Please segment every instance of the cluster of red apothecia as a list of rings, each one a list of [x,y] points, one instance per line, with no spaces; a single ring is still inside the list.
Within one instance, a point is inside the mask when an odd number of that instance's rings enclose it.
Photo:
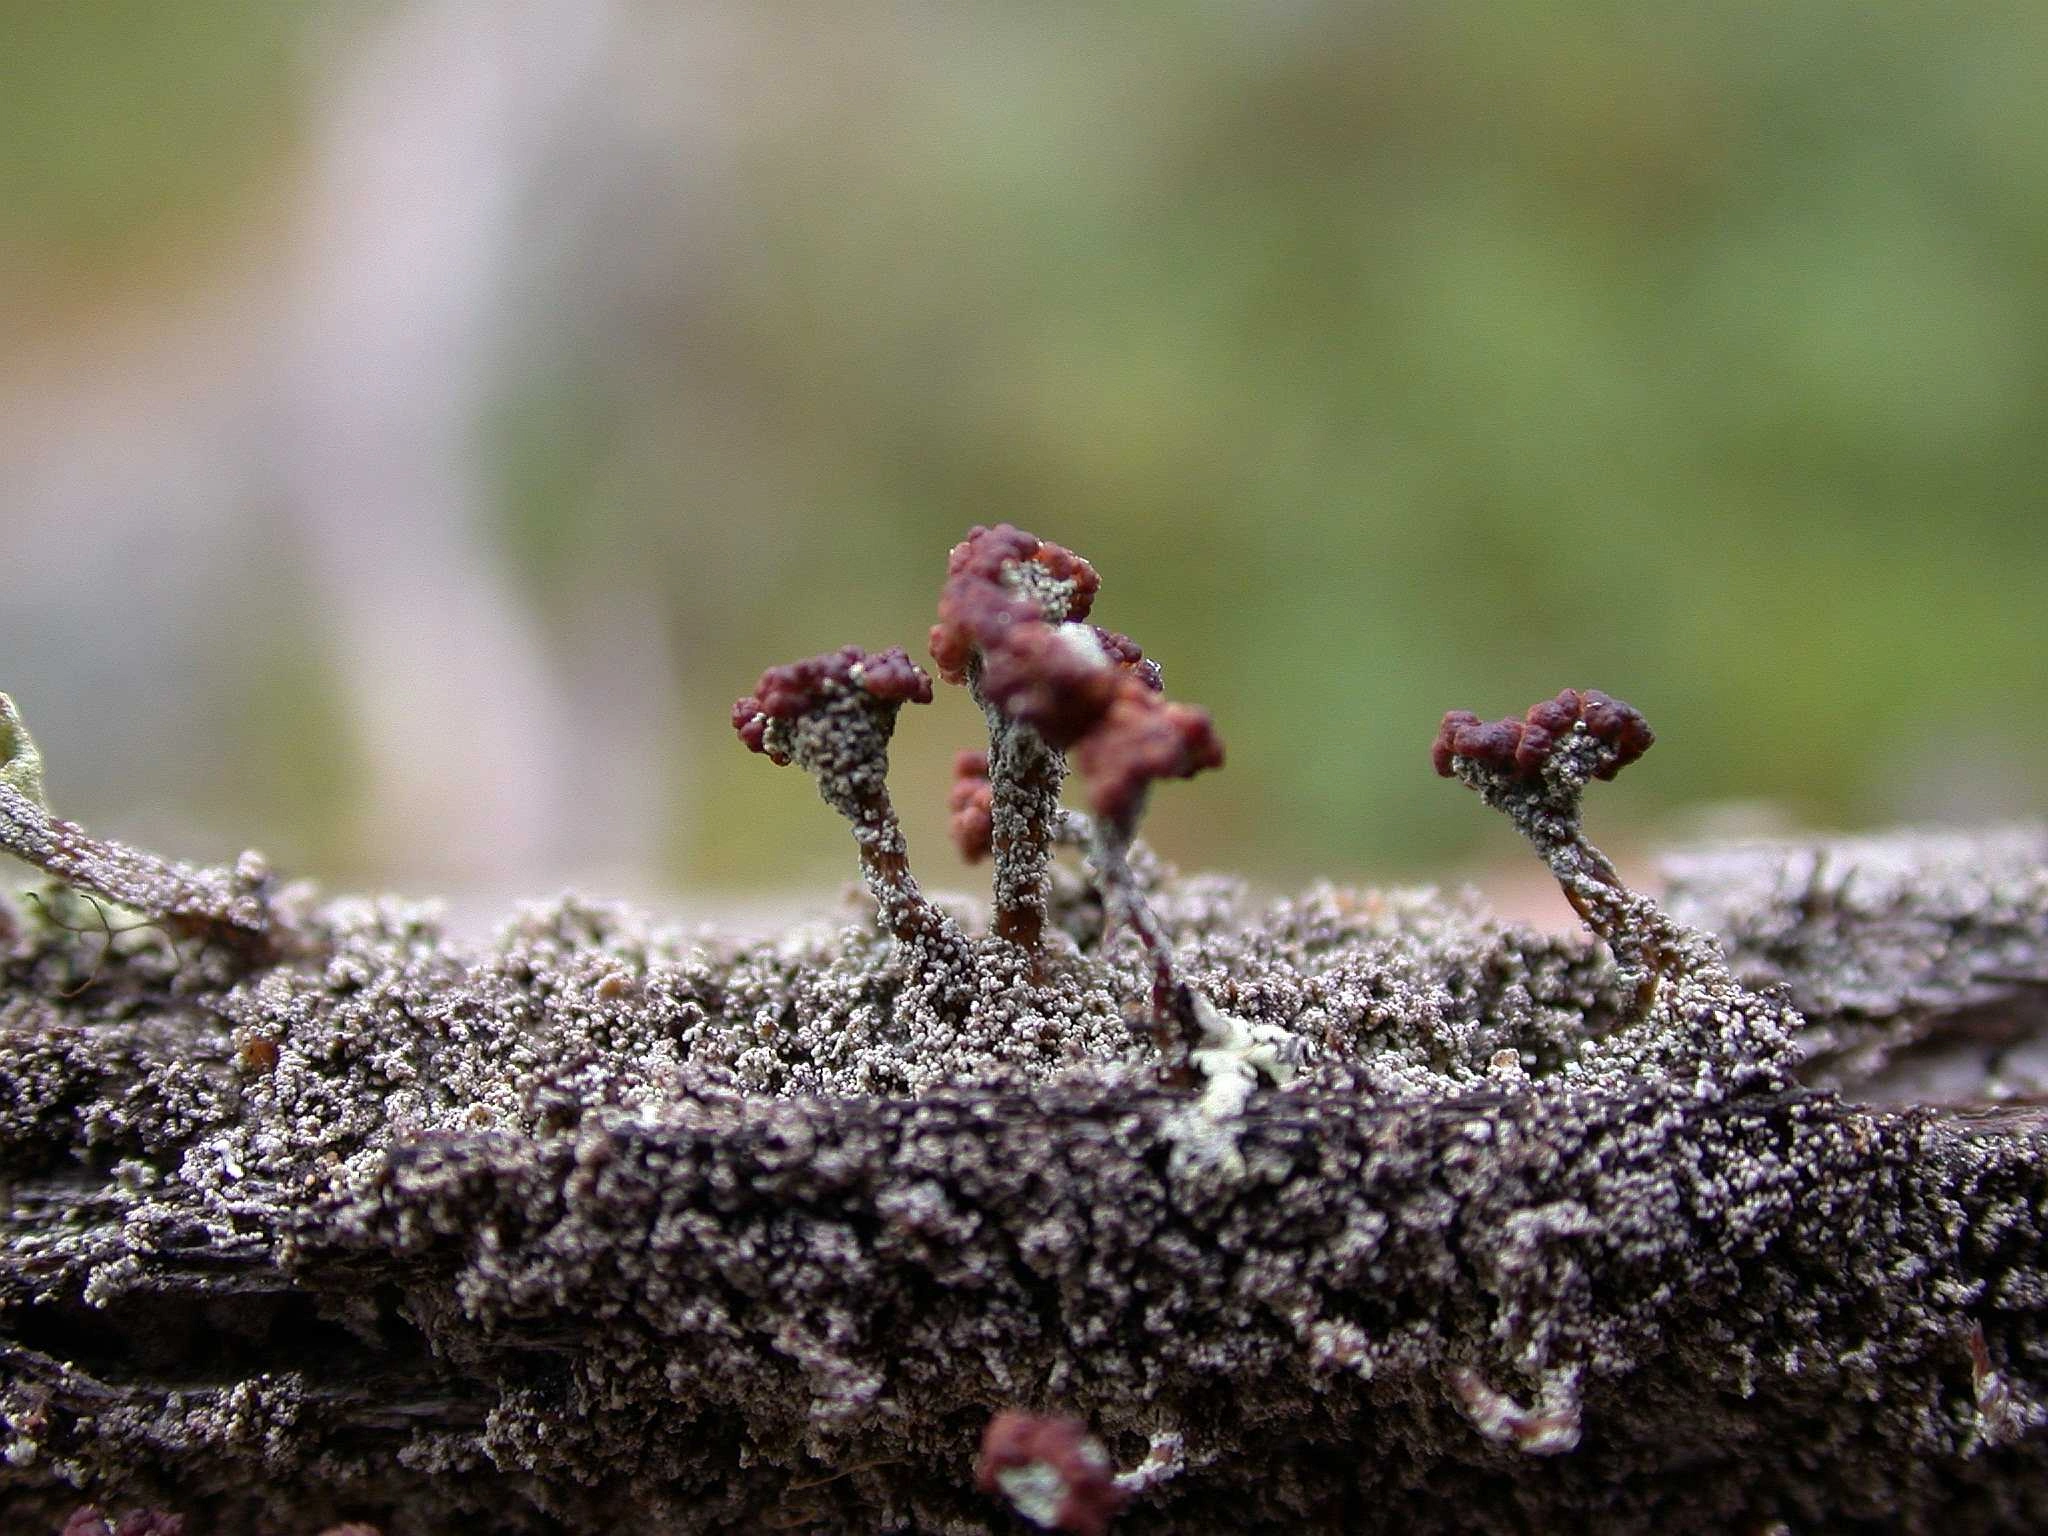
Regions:
[[[905,702],[929,703],[933,696],[930,678],[898,646],[870,655],[859,647],[850,645],[803,660],[766,669],[761,675],[754,692],[735,701],[731,720],[742,742],[751,750],[782,761],[763,739],[770,721],[798,719],[823,703],[836,689],[857,688],[875,702],[896,707]]]
[[[949,830],[957,851],[965,862],[974,864],[990,855],[993,837],[993,789],[989,777],[989,755],[983,750],[964,750],[956,754],[953,779],[948,796]]]
[[[1432,761],[1439,776],[1452,776],[1454,757],[1467,758],[1507,777],[1535,778],[1558,744],[1582,723],[1589,734],[1612,749],[1595,771],[1595,777],[1608,781],[1647,751],[1655,736],[1641,714],[1631,706],[1595,689],[1567,689],[1531,707],[1521,719],[1510,717],[1487,723],[1469,711],[1456,710],[1445,713],[1433,746]]]
[[[1207,712],[1165,699],[1157,666],[1126,636],[1084,622],[1100,583],[1092,566],[1077,554],[1007,524],[975,528],[951,553],[929,646],[943,678],[959,684],[973,678],[982,698],[1003,717],[1033,730],[1053,749],[1071,753],[1098,815],[1125,826],[1134,820],[1149,784],[1161,778],[1184,778],[1223,762],[1223,748]],[[753,692],[735,702],[731,722],[749,749],[776,757],[765,736],[771,721],[796,719],[854,688],[885,708],[931,701],[931,680],[897,647],[873,655],[850,646],[764,671]],[[964,851],[985,850],[986,794],[963,778],[953,791],[957,841]],[[978,779],[987,786],[987,754],[979,754]]]
[[[1157,666],[1125,635],[1084,623],[1101,583],[1091,564],[1071,551],[1006,524],[975,528],[952,552],[930,641],[932,654],[947,682],[966,682],[978,656],[980,696],[1003,716],[1030,727],[1051,747],[1070,754],[1088,785],[1096,814],[1125,824],[1134,817],[1147,787],[1159,778],[1185,778],[1223,763],[1223,748],[1207,712],[1165,699]],[[1016,576],[1028,564],[1061,599],[1062,611],[1048,616],[1046,600]]]

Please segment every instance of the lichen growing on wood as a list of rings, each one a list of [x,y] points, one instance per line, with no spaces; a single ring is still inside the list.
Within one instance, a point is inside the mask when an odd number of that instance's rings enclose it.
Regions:
[[[1833,1049],[1862,1030],[1925,1049],[2048,993],[2048,888],[2020,878],[1879,883],[1871,872],[1934,856],[1879,843],[1828,850],[1825,910],[1796,879],[1741,883],[1727,963],[1701,933],[1717,877],[1696,875],[1655,922],[1659,983],[1645,1001],[1640,952],[1504,924],[1466,896],[1321,888],[1271,901],[1228,881],[1160,876],[1146,899],[1179,978],[1254,1039],[1285,1043],[1289,1067],[1221,1112],[1230,1155],[1184,1155],[1201,1086],[1171,1082],[1125,1010],[1152,987],[1152,960],[1083,899],[1047,901],[1045,967],[972,930],[979,982],[959,1006],[937,1006],[887,925],[818,923],[748,942],[577,899],[521,908],[488,943],[451,940],[430,906],[262,891],[262,947],[226,945],[204,924],[161,942],[109,943],[31,903],[10,907],[0,981],[0,1501],[21,1529],[55,1531],[80,1504],[185,1517],[189,1535],[318,1532],[346,1521],[411,1536],[487,1522],[503,1532],[1018,1530],[1010,1501],[976,1489],[977,1451],[999,1413],[1082,1426],[1115,1468],[1116,1531],[1726,1529],[2034,1530],[2048,1522],[2048,1116],[1988,1067],[1940,1107],[1864,1101],[1899,1054]],[[18,788],[0,842],[41,862],[48,850]],[[128,889],[142,917],[186,898],[192,879]],[[1850,945],[1856,985],[1828,993],[1829,943]]]
[[[1723,936],[1743,984],[1757,990],[1782,989],[1807,1021],[1798,1038],[1809,1081],[1894,1103],[2048,1098],[2048,994],[2041,957],[2048,944],[2048,827],[2006,828],[1992,835],[1939,832],[1729,846],[1677,855],[1665,863],[1674,914]]]
[[[1045,924],[1051,852],[1069,822],[1059,800],[1071,751],[1088,782],[1093,817],[1088,826],[1094,876],[1116,913],[1145,941],[1160,975],[1154,1013],[1194,1035],[1192,1003],[1173,981],[1125,865],[1152,784],[1160,778],[1185,778],[1222,764],[1223,750],[1205,711],[1164,699],[1161,669],[1127,636],[1087,623],[1101,580],[1087,559],[1009,524],[974,528],[951,552],[929,645],[944,680],[968,686],[988,721],[989,748],[979,767],[987,780],[988,841],[995,863],[992,933],[1035,958]],[[978,818],[955,828],[964,853],[979,851]],[[957,815],[980,804],[972,794],[951,806]]]
[[[1129,637],[1084,623],[1101,583],[1093,567],[1076,553],[1007,524],[974,528],[951,552],[929,645],[944,680],[969,686],[989,725],[989,750],[959,753],[949,802],[955,846],[970,864],[992,855],[994,882],[990,935],[996,948],[984,957],[919,895],[886,788],[887,750],[901,702],[930,702],[929,682],[898,648],[873,659],[854,646],[764,671],[754,693],[736,700],[731,720],[745,745],[779,762],[800,761],[814,774],[826,799],[856,824],[865,876],[922,992],[944,996],[950,1018],[977,992],[1045,984],[1054,961],[1043,952],[1055,845],[1080,844],[1104,920],[1135,935],[1150,962],[1150,1028],[1173,1078],[1204,1078],[1234,1108],[1256,1080],[1286,1081],[1296,1054],[1273,1030],[1224,1014],[1186,982],[1132,860],[1137,829],[1154,783],[1222,766],[1223,748],[1206,711],[1165,699],[1161,669]],[[1088,783],[1092,816],[1068,811],[1058,803],[1071,751]]]

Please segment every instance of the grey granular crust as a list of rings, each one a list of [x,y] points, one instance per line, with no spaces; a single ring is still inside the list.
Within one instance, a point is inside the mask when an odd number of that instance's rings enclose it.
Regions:
[[[1912,832],[1812,841],[1742,844],[1675,855],[1665,861],[1674,915],[1722,937],[1737,975],[1753,988],[1782,988],[1807,1021],[1800,1038],[1807,1079],[1866,1099],[1900,1103],[1971,1096],[2029,1097],[2048,1094],[2048,827],[2022,826],[1983,832]]]
[[[1601,950],[1500,924],[1464,900],[1323,890],[1268,905],[1221,881],[1166,882],[1158,906],[1189,980],[1221,1010],[1287,1032],[1301,1070],[1221,1120],[1159,1075],[1126,1010],[1146,989],[1144,958],[1071,902],[1036,980],[983,949],[983,988],[966,1014],[940,1012],[871,928],[818,926],[753,946],[654,927],[622,910],[572,900],[522,912],[490,946],[455,945],[425,909],[394,903],[307,904],[274,963],[135,933],[111,940],[18,908],[1,984],[0,1499],[33,1532],[81,1501],[186,1513],[192,1536],[314,1532],[347,1518],[402,1536],[475,1527],[517,1532],[1021,1530],[972,1480],[981,1427],[1009,1406],[1085,1419],[1135,1486],[1117,1530],[1769,1530],[2036,1530],[2048,1525],[2044,1118],[2022,1102],[1937,1110],[1848,1103],[1801,1080],[1799,1015],[1693,955],[1639,1018]]]

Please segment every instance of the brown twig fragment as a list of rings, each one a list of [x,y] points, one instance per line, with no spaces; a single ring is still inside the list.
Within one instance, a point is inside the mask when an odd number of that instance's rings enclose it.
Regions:
[[[84,980],[72,988],[56,995],[68,999],[82,995],[96,983],[107,960],[114,953],[117,940],[123,935],[143,930],[154,931],[164,938],[174,974],[183,965],[175,941],[156,920],[146,920],[116,928],[110,921],[104,903],[88,893],[79,898],[92,909],[96,919],[96,929],[104,935],[104,942],[92,969]],[[44,921],[57,930],[77,935],[87,935],[96,931],[95,925],[68,923],[53,910],[51,900],[39,892],[29,891],[23,897],[41,912]]]

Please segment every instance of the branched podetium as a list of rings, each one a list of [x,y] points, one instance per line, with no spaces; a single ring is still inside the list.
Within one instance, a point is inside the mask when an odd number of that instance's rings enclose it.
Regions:
[[[1186,1051],[1203,1043],[1215,1026],[1176,971],[1170,943],[1131,873],[1128,854],[1152,783],[1222,765],[1224,751],[1206,712],[1165,699],[1158,667],[1127,637],[1085,622],[1100,584],[1092,565],[1074,553],[1007,524],[975,528],[951,553],[929,646],[944,680],[968,686],[989,723],[988,751],[960,754],[949,804],[955,841],[966,858],[993,857],[993,934],[1038,965],[1046,921],[1048,868],[1055,844],[1081,843],[1107,910],[1139,937],[1153,966],[1152,1015],[1163,1049]],[[874,656],[852,647],[765,671],[754,693],[736,702],[732,723],[749,748],[812,771],[826,800],[852,822],[884,924],[916,961],[940,959],[971,979],[973,953],[954,925],[919,894],[884,783],[889,738],[901,703],[929,701],[931,684],[898,648]],[[1070,756],[1088,784],[1092,816],[1068,811],[1059,804]]]

